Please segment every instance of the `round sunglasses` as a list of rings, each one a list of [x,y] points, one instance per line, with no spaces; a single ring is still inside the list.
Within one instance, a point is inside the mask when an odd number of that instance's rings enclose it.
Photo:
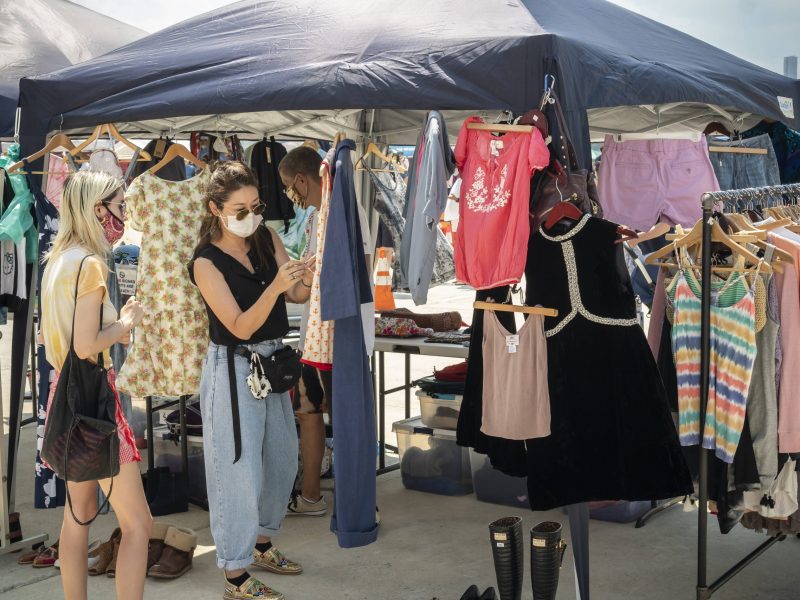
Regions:
[[[235,216],[237,221],[241,221],[247,218],[248,214],[252,212],[255,215],[259,215],[263,214],[266,208],[266,204],[261,203],[252,209],[243,208],[236,212]]]

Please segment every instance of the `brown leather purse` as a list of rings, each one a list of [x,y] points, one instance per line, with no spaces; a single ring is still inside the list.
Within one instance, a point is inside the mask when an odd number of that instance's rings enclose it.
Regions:
[[[532,180],[530,219],[532,227],[538,228],[545,219],[550,210],[559,202],[566,201],[573,203],[584,213],[602,217],[603,213],[599,201],[594,172],[586,169],[580,169],[560,103],[555,93],[551,92],[553,110],[556,116],[562,148],[566,152],[567,164],[563,165],[558,159],[552,157],[549,165]]]

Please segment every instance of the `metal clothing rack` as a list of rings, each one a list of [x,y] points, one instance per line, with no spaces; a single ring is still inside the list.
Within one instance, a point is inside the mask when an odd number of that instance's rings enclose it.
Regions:
[[[713,213],[715,207],[718,203],[727,204],[740,201],[762,202],[768,206],[783,205],[785,197],[800,198],[800,184],[784,185],[707,193],[702,196],[702,222],[701,279],[702,283],[701,306],[701,359],[700,380],[701,394],[700,431],[704,429],[705,411],[707,405],[710,368],[711,279],[708,275],[711,271],[711,252]],[[785,533],[769,538],[709,585],[707,582],[708,520],[708,459],[710,451],[701,447],[699,467],[698,555],[696,596],[697,600],[707,600],[726,583],[773,545],[786,538]]]

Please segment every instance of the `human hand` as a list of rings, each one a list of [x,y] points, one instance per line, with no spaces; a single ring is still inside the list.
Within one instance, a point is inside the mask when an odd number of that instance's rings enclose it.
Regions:
[[[128,332],[142,321],[144,316],[144,310],[135,297],[131,297],[123,307],[120,312],[120,321]]]
[[[289,260],[281,266],[272,284],[279,293],[283,293],[287,291],[300,281],[307,269],[306,265],[303,261],[293,260]]]

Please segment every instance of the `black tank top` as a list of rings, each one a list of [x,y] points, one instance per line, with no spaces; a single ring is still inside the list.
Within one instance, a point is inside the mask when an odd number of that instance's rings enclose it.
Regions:
[[[274,263],[265,265],[260,264],[255,253],[252,250],[247,254],[255,272],[251,274],[242,264],[233,257],[214,245],[209,245],[197,254],[197,258],[201,257],[210,260],[222,274],[241,310],[245,311],[252,307],[276,276],[278,266]],[[208,314],[210,340],[216,344],[230,346],[244,344],[254,344],[269,340],[282,338],[289,330],[288,318],[284,296],[280,294],[272,310],[264,323],[246,340],[239,339],[224,326],[204,300]],[[193,270],[194,260],[188,266],[191,282],[195,283]]]

